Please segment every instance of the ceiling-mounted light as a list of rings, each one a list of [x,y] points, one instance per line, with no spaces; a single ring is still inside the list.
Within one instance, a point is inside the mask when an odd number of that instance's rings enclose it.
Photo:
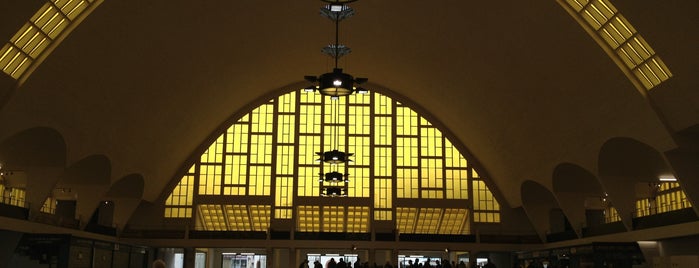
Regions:
[[[325,2],[330,4],[320,9],[321,15],[335,21],[335,43],[325,47],[320,51],[335,59],[335,66],[332,72],[323,74],[318,77],[314,76],[305,76],[305,79],[314,84],[303,89],[306,93],[313,91],[314,86],[322,95],[334,97],[348,96],[355,92],[354,84],[363,84],[369,80],[366,78],[355,78],[351,75],[343,72],[338,66],[338,62],[339,58],[350,53],[352,49],[339,43],[339,22],[354,15],[354,10],[345,4],[356,1],[354,0],[341,1],[323,0]]]
[[[346,197],[347,195],[342,187],[328,187],[324,189],[325,191],[321,194],[322,196],[333,197]]]
[[[321,157],[315,161],[320,162],[324,162],[330,164],[337,164],[349,162],[352,162],[352,160],[348,158],[354,154],[352,153],[346,153],[336,149],[334,150],[323,152],[317,152],[316,154]]]
[[[319,182],[334,183],[349,182],[348,178],[349,174],[344,174],[336,171],[332,171],[324,174],[322,173],[318,174],[321,175]]]

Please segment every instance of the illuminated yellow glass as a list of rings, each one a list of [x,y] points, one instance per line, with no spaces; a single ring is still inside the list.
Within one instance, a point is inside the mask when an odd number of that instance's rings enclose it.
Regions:
[[[211,144],[209,148],[201,155],[201,162],[206,163],[222,163],[223,159],[224,139],[224,135],[220,135],[215,142]]]
[[[276,173],[280,175],[293,175],[294,171],[295,150],[293,144],[288,146],[277,146]]]
[[[354,162],[351,164],[354,166],[370,166],[371,152],[370,145],[371,139],[367,136],[349,136],[349,152],[354,153],[354,154],[351,158]]]
[[[397,198],[419,198],[417,189],[419,189],[418,180],[418,169],[402,169],[400,168],[396,170],[397,174]]]
[[[613,207],[608,207],[604,209],[604,211],[605,223],[609,223],[621,221],[620,215],[618,214],[617,210]]]
[[[252,117],[251,119],[253,123],[251,132],[255,133],[272,133],[274,128],[273,121],[273,116],[274,112],[272,104],[263,104],[251,112]]]
[[[199,195],[217,195],[221,194],[221,183],[222,167],[219,165],[200,165],[199,182]]]
[[[374,179],[374,208],[392,208],[392,179]]]
[[[360,134],[367,135],[371,134],[371,127],[370,106],[350,106],[349,108],[351,116],[349,118],[349,134]]]
[[[388,210],[375,209],[374,212],[374,220],[379,221],[388,221],[392,220],[392,211]]]
[[[56,206],[56,202],[58,201],[52,197],[48,197],[45,201],[40,210],[41,212],[51,214],[55,214]]]
[[[280,95],[277,102],[278,106],[278,112],[283,113],[293,113],[295,112],[296,104],[296,91],[289,92],[291,93]]]
[[[597,31],[597,33],[607,44],[611,49],[615,50],[617,57],[624,62],[625,66],[643,86],[647,91],[673,76],[668,67],[663,63],[653,50],[623,15],[607,0],[593,0],[588,2],[588,0],[566,0],[570,7],[578,11],[580,15],[587,23],[592,28]]]
[[[249,185],[249,195],[258,196],[270,196],[271,180],[271,166],[250,166]]]
[[[277,142],[280,143],[291,144],[295,143],[294,137],[295,133],[294,128],[295,130],[295,115],[282,114],[277,116],[278,126],[277,133],[276,131],[277,137]]]
[[[226,223],[226,219],[223,213],[223,211],[220,205],[208,204],[203,204],[198,206],[198,210],[201,220],[203,224],[204,230],[211,231],[226,231],[229,229]]]
[[[349,178],[350,180],[348,184],[348,197],[370,197],[370,168],[354,167],[349,167],[348,170]]]
[[[297,225],[297,230],[303,232],[321,232],[320,223],[321,214],[320,211],[320,206],[298,206],[297,209],[298,218]]]
[[[275,206],[280,207],[291,207],[293,204],[293,178],[289,177],[277,177],[276,181],[275,202]],[[289,218],[292,215],[288,215]]]
[[[318,196],[320,192],[320,183],[318,182],[320,175],[320,166],[303,166],[298,169],[299,174],[298,179],[298,196]]]
[[[347,208],[347,213],[346,232],[351,233],[369,233],[369,207],[355,207],[351,206]]]
[[[391,145],[393,136],[392,129],[392,118],[390,117],[378,116],[380,117],[374,117],[375,125],[375,129],[374,133],[375,139],[375,143],[378,145]]]
[[[414,137],[408,137],[404,138],[400,137],[396,139],[396,156],[397,166],[402,167],[414,167],[418,166],[418,138]]]
[[[249,213],[248,212],[247,206],[243,205],[225,205],[224,207],[228,222],[229,226],[226,230],[235,231],[252,231],[252,226]]]
[[[370,219],[378,221],[389,221],[397,218],[397,229],[411,229],[410,232],[434,232],[446,234],[464,234],[470,231],[469,206],[474,206],[473,218],[495,222],[499,221],[499,205],[464,157],[438,129],[411,109],[381,94],[373,93],[361,98],[345,98],[336,102],[340,113],[333,115],[322,114],[334,107],[330,99],[311,97],[307,94],[295,92],[272,99],[255,109],[227,128],[207,149],[185,175],[166,202],[165,217],[191,217],[193,205],[199,213],[195,224],[201,230],[267,230],[271,216],[277,219],[295,219],[298,232],[369,232]],[[346,174],[350,182],[341,184],[347,187],[348,198],[362,198],[373,205],[366,207],[308,205],[318,201],[308,198],[297,201],[294,197],[319,197],[321,172],[338,171]],[[261,204],[236,205],[228,204],[192,204],[195,195],[271,196],[273,205]],[[458,208],[448,209],[426,208],[394,209],[394,198],[413,199],[452,199]],[[316,152],[338,149],[355,154],[351,163],[332,165],[318,163]],[[419,218],[423,215],[428,218],[419,224],[433,224],[428,227],[419,227],[413,215],[413,222],[404,222],[411,213]],[[480,184],[472,187],[469,174]],[[470,189],[474,191],[472,200],[468,200],[471,195]]]
[[[397,115],[396,128],[396,135],[409,135],[413,136],[418,135],[418,116],[416,112],[411,109],[407,107],[397,107],[396,110]]]
[[[271,163],[272,145],[272,135],[268,135],[264,134],[258,135],[252,134],[254,135],[250,135],[251,146],[250,157],[250,164],[267,164]]]
[[[374,176],[392,176],[392,148],[388,147],[376,147],[374,150],[375,159],[374,164]]]

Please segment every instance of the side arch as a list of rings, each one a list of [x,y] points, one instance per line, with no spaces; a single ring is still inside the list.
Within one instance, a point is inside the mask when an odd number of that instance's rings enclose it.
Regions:
[[[560,217],[553,218],[551,214],[561,209],[558,202],[551,191],[537,182],[530,180],[526,180],[521,186],[520,193],[522,197],[522,203],[525,211],[541,240],[542,241],[547,241],[547,235],[553,233],[562,232],[565,228],[565,219],[561,219]],[[566,216],[560,215],[564,218]]]
[[[623,137],[615,137],[604,143],[599,152],[598,171],[600,181],[628,231],[632,229],[632,219],[635,212],[635,203],[637,199],[648,197],[654,185],[658,183],[660,177],[674,174],[662,154],[654,148],[633,138]]]
[[[130,174],[120,179],[111,186],[104,199],[114,202],[115,207],[114,207],[112,224],[116,227],[118,231],[122,231],[130,218],[141,202],[144,190],[145,181],[141,174]]]
[[[589,171],[575,164],[569,163],[561,163],[554,169],[552,177],[553,190],[561,207],[569,220],[578,237],[582,237],[582,227],[589,225],[586,216],[586,211],[588,208],[588,199],[599,199],[603,194],[603,190],[596,177]]]
[[[62,134],[53,128],[43,127],[36,127],[21,131],[0,142],[0,163],[4,172],[8,172],[3,178],[4,187],[24,189],[29,208],[33,213],[39,211],[45,199],[49,196],[65,167],[66,161],[66,145]]]
[[[76,216],[80,221],[81,228],[85,227],[94,211],[102,200],[109,189],[111,178],[111,161],[106,156],[99,154],[88,156],[72,164],[68,167],[58,183],[57,187],[71,190],[76,198]]]

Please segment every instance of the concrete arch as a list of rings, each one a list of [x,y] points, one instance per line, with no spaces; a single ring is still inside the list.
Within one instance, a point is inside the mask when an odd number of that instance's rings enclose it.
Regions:
[[[554,170],[552,175],[553,191],[562,209],[579,238],[582,237],[582,227],[588,225],[586,217],[586,211],[590,205],[588,200],[593,199],[598,200],[603,194],[603,190],[596,177],[589,171],[575,164],[569,163],[560,163]]]
[[[632,220],[635,209],[635,201],[640,198],[647,197],[649,193],[649,183],[656,183],[661,175],[668,175],[673,173],[662,154],[652,147],[635,139],[626,137],[615,137],[605,142],[600,150],[598,160],[598,175],[601,183],[613,205],[618,212],[622,221],[628,230],[632,229]]]
[[[4,176],[4,182],[5,186],[25,189],[27,193],[26,199],[32,212],[39,211],[44,201],[50,194],[65,166],[66,160],[66,145],[63,136],[56,129],[45,127],[37,127],[21,131],[0,142],[0,162],[3,166],[4,171],[10,171],[10,175]]]
[[[81,228],[84,227],[92,214],[109,190],[111,178],[111,161],[105,155],[95,154],[86,157],[74,163],[67,168],[57,186],[58,187],[71,190],[76,199],[76,216],[80,221]]]
[[[524,209],[530,221],[534,227],[542,242],[543,241],[547,241],[546,236],[550,233],[561,231],[559,227],[552,224],[551,212],[560,208],[558,202],[551,191],[537,182],[531,180],[527,180],[521,185],[520,192]]]
[[[124,227],[127,224],[129,219],[141,202],[144,190],[145,180],[141,174],[130,174],[120,179],[111,186],[104,199],[114,202],[114,209],[112,217],[112,223],[120,232]]]

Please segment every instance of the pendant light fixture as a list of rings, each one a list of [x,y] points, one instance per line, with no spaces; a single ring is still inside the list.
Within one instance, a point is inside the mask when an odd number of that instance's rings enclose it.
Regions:
[[[329,172],[324,173],[320,173],[319,183],[321,184],[321,196],[338,197],[342,197],[347,196],[347,187],[349,173],[348,175],[338,171],[341,169],[345,169],[344,164],[353,161],[348,158],[354,154],[348,153],[338,150],[340,146],[339,119],[340,114],[339,107],[339,98],[331,98],[331,114],[332,122],[330,140],[330,145],[333,149],[329,151],[315,153],[320,157],[315,161],[320,162],[321,170],[329,170]]]
[[[339,58],[350,53],[352,49],[339,43],[339,22],[354,15],[354,10],[346,4],[357,0],[322,0],[329,4],[321,8],[320,13],[323,16],[335,22],[335,43],[324,47],[321,51],[334,59],[334,67],[332,72],[326,73],[319,76],[304,76],[305,79],[313,84],[305,88],[305,91],[310,92],[319,91],[322,95],[334,97],[348,96],[355,92],[365,93],[368,91],[358,86],[368,81],[368,78],[354,78],[351,74],[343,73],[342,69],[338,67],[338,62]]]

